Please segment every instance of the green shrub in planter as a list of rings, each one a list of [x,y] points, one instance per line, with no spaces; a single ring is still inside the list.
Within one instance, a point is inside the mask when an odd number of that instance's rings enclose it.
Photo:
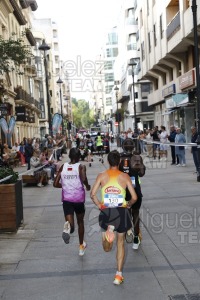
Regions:
[[[12,184],[17,182],[19,178],[18,172],[15,172],[12,168],[8,168],[2,167],[0,169],[0,180],[5,178],[11,175],[13,176],[8,179],[2,182],[0,182],[0,184]]]

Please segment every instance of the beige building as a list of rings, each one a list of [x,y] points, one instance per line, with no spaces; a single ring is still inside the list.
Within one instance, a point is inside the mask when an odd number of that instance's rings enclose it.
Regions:
[[[51,119],[55,113],[63,114],[63,132],[65,133],[67,130],[67,125],[68,121],[73,122],[70,88],[67,76],[63,67],[63,63],[60,56],[59,45],[59,37],[57,24],[52,19],[48,18],[46,19],[33,19],[34,35],[36,39],[37,45],[35,49],[35,53],[38,63],[37,68],[39,76],[41,93],[40,101],[41,105],[40,130],[40,135],[43,136],[48,132],[48,117],[47,94],[47,89],[45,83],[44,57],[44,53],[38,49],[44,39],[46,43],[50,48],[46,53],[48,85],[50,103]],[[60,84],[57,82],[61,80]],[[61,133],[61,127],[59,131]]]
[[[181,127],[188,140],[190,139],[190,127],[193,125],[196,118],[195,103],[196,82],[195,75],[194,41],[193,24],[193,16],[191,6],[193,1],[189,0],[169,0],[161,1],[149,0],[147,1],[142,0],[135,1],[136,17],[138,21],[138,37],[137,46],[141,52],[140,60],[141,68],[138,78],[150,80],[153,84],[153,89],[151,93],[148,97],[148,104],[154,106],[154,122],[156,126],[165,125],[168,131],[171,124]],[[200,27],[200,6],[198,2],[197,9],[197,18],[198,28]]]
[[[1,106],[7,106],[7,113],[4,112],[2,116],[9,122],[10,117],[14,116],[16,120],[15,133],[14,131],[12,142],[16,141],[20,142],[25,137],[32,137],[38,134],[39,126],[39,120],[40,108],[38,98],[38,90],[34,80],[36,70],[35,67],[34,60],[31,59],[20,67],[21,74],[15,70],[1,76],[1,85],[3,89],[3,93],[1,95]],[[31,18],[32,14],[37,8],[37,2],[34,0],[12,0],[8,1],[1,1],[0,18],[2,36],[7,40],[14,32],[17,38],[23,35],[24,43],[32,48],[35,44],[35,40],[32,33]],[[6,140],[5,136],[2,132],[2,139]]]

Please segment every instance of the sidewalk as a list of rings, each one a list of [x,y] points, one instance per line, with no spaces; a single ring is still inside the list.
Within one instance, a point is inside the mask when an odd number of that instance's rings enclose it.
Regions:
[[[0,234],[0,298],[4,300],[71,300],[75,299],[88,300],[117,299],[136,300],[200,299],[200,272],[200,241],[200,183],[197,182],[191,155],[187,149],[187,167],[170,166],[171,160],[167,162],[159,162],[143,157],[147,167],[146,175],[141,179],[144,198],[141,211],[142,222],[141,226],[143,239],[138,251],[133,251],[130,244],[126,244],[126,253],[124,273],[125,281],[121,286],[113,286],[112,281],[116,270],[115,253],[116,247],[109,254],[102,251],[100,230],[98,224],[98,216],[99,212],[93,204],[87,191],[85,224],[86,228],[85,237],[88,247],[83,257],[78,257],[78,241],[77,226],[70,240],[70,244],[66,245],[61,238],[64,220],[60,198],[61,190],[48,186],[41,188],[25,186],[23,190],[24,214],[24,223],[16,234]],[[107,163],[101,164],[96,156],[90,169],[86,161],[89,184],[93,184],[97,174],[107,168]],[[111,144],[111,149],[115,148],[116,144]],[[185,298],[188,293],[190,297]],[[25,168],[21,168],[23,172]]]

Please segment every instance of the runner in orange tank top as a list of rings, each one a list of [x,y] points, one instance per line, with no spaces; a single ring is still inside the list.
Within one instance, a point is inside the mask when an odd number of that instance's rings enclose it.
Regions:
[[[108,155],[108,161],[110,168],[103,172],[98,175],[94,184],[92,188],[90,196],[93,201],[100,210],[99,220],[99,224],[103,231],[102,236],[102,240],[103,248],[105,252],[109,252],[112,248],[113,243],[115,236],[115,231],[117,235],[117,271],[113,283],[117,285],[121,284],[124,279],[122,275],[122,271],[124,262],[125,253],[124,242],[125,234],[132,226],[130,215],[128,210],[137,200],[137,196],[134,189],[130,178],[127,174],[122,172],[118,169],[120,161],[120,155],[118,151],[111,151]],[[127,202],[125,201],[126,191],[127,187],[131,195],[131,200]],[[97,196],[97,192],[100,187],[101,189],[101,200],[99,200]]]

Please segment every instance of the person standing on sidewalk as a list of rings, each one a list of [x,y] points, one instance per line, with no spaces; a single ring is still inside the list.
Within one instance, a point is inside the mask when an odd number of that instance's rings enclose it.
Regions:
[[[157,127],[156,125],[151,133],[152,138],[154,143],[153,144],[153,156],[155,160],[156,158],[156,153],[158,149],[158,159],[160,159],[159,150],[160,152],[160,144],[156,142],[160,142],[160,138],[159,137],[160,133],[158,129],[158,125]]]
[[[175,150],[175,146],[171,145],[170,148],[171,146],[171,155],[172,161],[171,165],[179,164],[179,160],[178,156],[176,156]],[[173,125],[171,125],[170,128],[170,133],[168,137],[168,140],[173,143],[175,142],[175,138],[177,133],[176,132],[175,126]]]
[[[86,173],[86,166],[79,163],[80,157],[80,150],[76,148],[71,148],[69,154],[70,162],[63,164],[59,170],[54,182],[54,187],[58,188],[62,188],[62,195],[63,209],[66,222],[65,221],[62,237],[65,243],[68,244],[70,239],[70,234],[74,232],[74,212],[76,215],[78,226],[79,244],[80,242],[79,251],[79,255],[82,256],[84,255],[87,244],[84,240],[84,230],[85,200],[85,193],[84,184],[88,192],[90,189]]]
[[[181,145],[177,146],[174,147],[176,148],[175,151],[176,155],[178,155],[179,160],[179,164],[176,166],[180,167],[179,166],[185,167],[186,166],[185,151],[185,146]],[[178,128],[176,130],[177,133],[175,139],[175,144],[178,143],[182,144],[185,143],[186,143],[186,139],[183,133],[181,133],[181,129],[179,128]]]
[[[128,210],[137,200],[137,196],[133,187],[130,177],[126,174],[120,171],[119,172],[120,155],[118,151],[114,150],[109,153],[108,156],[109,169],[99,174],[97,177],[90,194],[92,200],[100,210],[99,219],[99,224],[103,231],[102,236],[102,243],[104,251],[107,252],[111,251],[115,237],[115,232],[117,232],[117,252],[116,256],[117,262],[117,271],[113,282],[116,286],[122,283],[124,279],[122,275],[123,268],[125,255],[125,250],[124,246],[125,234],[132,226],[131,218]],[[129,202],[126,202],[125,198],[126,194],[126,189],[127,187],[131,195],[131,198]],[[97,194],[98,190],[101,186],[101,200],[98,199]]]

